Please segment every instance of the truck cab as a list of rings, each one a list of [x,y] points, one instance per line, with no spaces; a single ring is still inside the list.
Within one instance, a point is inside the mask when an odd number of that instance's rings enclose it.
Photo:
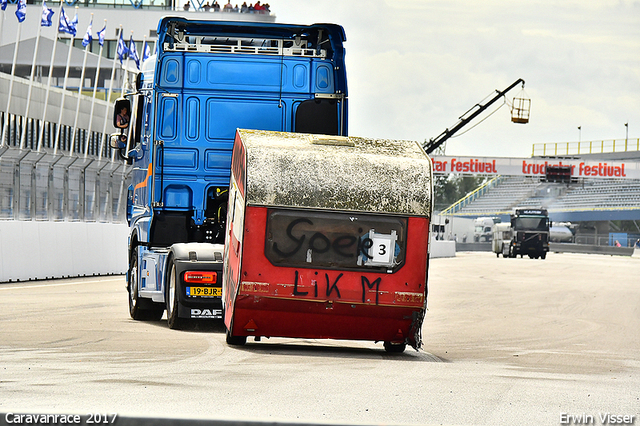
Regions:
[[[347,90],[343,43],[346,39],[342,27],[333,24],[295,25],[254,22],[189,20],[181,17],[165,17],[159,22],[157,53],[144,62],[136,83],[136,90],[118,103],[115,114],[128,105],[131,116],[123,143],[122,131],[111,142],[132,165],[132,180],[128,194],[127,215],[130,226],[128,288],[130,313],[133,319],[160,319],[166,309],[170,327],[177,328],[190,319],[222,319],[222,258],[226,224],[232,149],[237,128],[343,136],[347,134]]]
[[[511,216],[512,241],[510,247],[510,257],[522,256],[527,255],[533,259],[540,258],[544,260],[549,249],[549,236],[550,224],[547,209],[524,209],[516,208]]]

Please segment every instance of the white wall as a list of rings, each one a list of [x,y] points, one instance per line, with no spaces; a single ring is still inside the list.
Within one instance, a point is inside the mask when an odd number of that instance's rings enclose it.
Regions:
[[[430,258],[432,259],[436,258],[455,257],[456,255],[456,246],[455,241],[444,241],[436,240],[432,238],[430,244]]]
[[[2,221],[0,221],[0,282],[111,274],[124,274],[127,269],[127,241],[129,229],[126,224],[75,222]]]
[[[127,241],[130,228],[125,224],[76,222],[0,221],[0,282],[18,281],[112,274],[124,274],[127,269]],[[456,257],[455,241],[437,241],[433,238],[430,243],[430,258]]]
[[[444,225],[445,229],[444,240],[449,239],[450,234],[452,239],[456,235],[458,242],[463,242],[463,234],[467,236],[467,242],[473,242],[474,223],[474,219],[454,216],[442,216],[438,214],[434,214],[431,223],[434,225]],[[444,224],[448,219],[449,223]]]

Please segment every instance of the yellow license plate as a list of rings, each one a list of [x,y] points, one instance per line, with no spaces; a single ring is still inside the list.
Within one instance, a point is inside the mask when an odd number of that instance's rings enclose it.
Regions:
[[[222,291],[221,287],[186,287],[186,292],[187,296],[196,297],[219,297],[222,295]]]

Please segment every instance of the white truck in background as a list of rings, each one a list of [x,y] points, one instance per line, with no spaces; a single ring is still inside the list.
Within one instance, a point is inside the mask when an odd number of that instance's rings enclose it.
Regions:
[[[494,224],[502,222],[499,217],[479,217],[474,220],[474,242],[489,242],[493,240],[492,231]]]

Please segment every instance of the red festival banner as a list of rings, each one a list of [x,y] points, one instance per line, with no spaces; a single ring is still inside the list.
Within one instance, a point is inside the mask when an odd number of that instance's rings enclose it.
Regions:
[[[578,178],[617,178],[640,179],[640,163],[635,161],[615,161],[568,159],[559,160],[520,158],[488,157],[432,156],[435,173],[450,173],[496,175],[545,176],[547,167],[567,166],[571,167],[571,176]]]

